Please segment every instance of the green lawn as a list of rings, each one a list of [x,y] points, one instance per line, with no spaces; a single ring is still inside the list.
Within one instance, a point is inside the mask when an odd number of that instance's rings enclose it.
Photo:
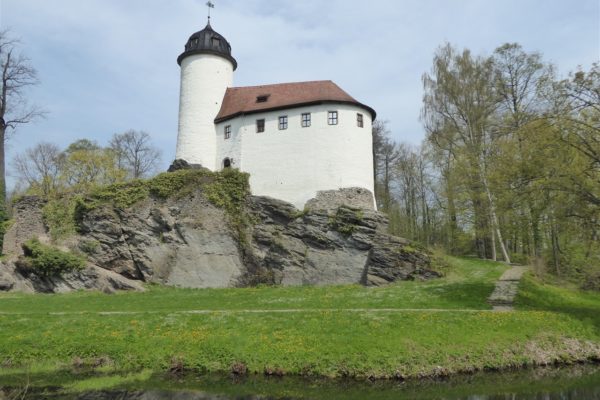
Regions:
[[[485,300],[492,290],[494,282],[506,268],[503,264],[467,259],[453,259],[446,278],[427,282],[402,282],[385,288],[364,288],[356,286],[193,290],[151,287],[147,292],[110,295],[83,292],[65,295],[38,295],[4,294],[0,298],[0,364],[16,366],[41,364],[53,369],[84,363],[108,364],[118,370],[165,370],[176,364],[198,372],[223,372],[246,367],[250,373],[267,371],[306,375],[372,377],[415,376],[525,365],[548,361],[571,361],[599,357],[600,334],[597,323],[600,312],[600,296],[539,285],[529,278],[519,299],[521,311],[509,313],[490,312]],[[556,290],[564,294],[565,301],[547,304],[547,298],[553,298]],[[131,314],[97,314],[98,310],[140,312]],[[203,313],[181,312],[191,310],[210,310]],[[290,308],[295,312],[280,312]]]
[[[233,289],[211,289],[197,290],[150,286],[146,293],[132,293],[124,292],[113,295],[107,295],[95,292],[81,292],[64,295],[50,295],[0,294],[0,313],[44,313],[53,312],[144,311],[170,312],[192,310],[289,309],[361,308],[403,308],[486,309],[490,308],[485,301],[493,289],[495,281],[507,267],[501,264],[482,260],[453,258],[451,266],[444,278],[422,282],[403,282],[385,287],[367,288],[356,285],[316,287],[268,287]]]

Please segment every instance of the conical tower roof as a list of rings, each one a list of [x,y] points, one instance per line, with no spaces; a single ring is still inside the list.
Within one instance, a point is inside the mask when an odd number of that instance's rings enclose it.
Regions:
[[[220,34],[213,30],[209,21],[204,29],[191,35],[186,44],[184,51],[177,59],[179,66],[185,57],[196,54],[211,54],[223,57],[232,62],[234,71],[237,67],[237,61],[231,56],[231,47],[228,41]]]

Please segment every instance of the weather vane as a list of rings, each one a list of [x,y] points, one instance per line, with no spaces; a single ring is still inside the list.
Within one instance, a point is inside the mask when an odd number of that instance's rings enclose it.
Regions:
[[[209,0],[206,4],[206,5],[208,8],[208,21],[210,24],[210,9],[215,7],[213,3]]]

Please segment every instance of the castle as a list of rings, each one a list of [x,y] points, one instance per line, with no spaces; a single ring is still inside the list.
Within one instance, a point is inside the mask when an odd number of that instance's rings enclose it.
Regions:
[[[374,191],[372,143],[372,122],[376,116],[375,111],[367,105],[360,103],[331,81],[298,82],[246,87],[233,87],[233,74],[238,64],[231,54],[231,46],[223,36],[213,30],[209,21],[204,29],[191,35],[177,61],[181,68],[179,119],[176,158],[216,171],[225,168],[236,168],[250,174],[250,186],[253,194],[285,200],[302,209],[307,201],[327,192],[347,188],[359,188],[372,199]]]

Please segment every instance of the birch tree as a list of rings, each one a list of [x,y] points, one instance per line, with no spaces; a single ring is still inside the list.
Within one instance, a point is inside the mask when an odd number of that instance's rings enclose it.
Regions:
[[[495,258],[496,238],[500,245],[505,262],[511,262],[505,246],[496,211],[495,202],[487,176],[487,162],[494,139],[492,127],[492,118],[498,106],[498,96],[491,82],[493,75],[493,62],[491,58],[475,57],[466,49],[459,53],[452,45],[447,44],[438,49],[434,57],[434,64],[431,74],[424,74],[423,83],[425,92],[422,117],[430,137],[440,134],[448,135],[442,142],[456,146],[468,165],[468,178],[470,182],[471,196],[474,211],[478,245],[480,257],[486,255],[485,237],[491,248],[491,257]],[[431,139],[434,144],[441,140]]]

